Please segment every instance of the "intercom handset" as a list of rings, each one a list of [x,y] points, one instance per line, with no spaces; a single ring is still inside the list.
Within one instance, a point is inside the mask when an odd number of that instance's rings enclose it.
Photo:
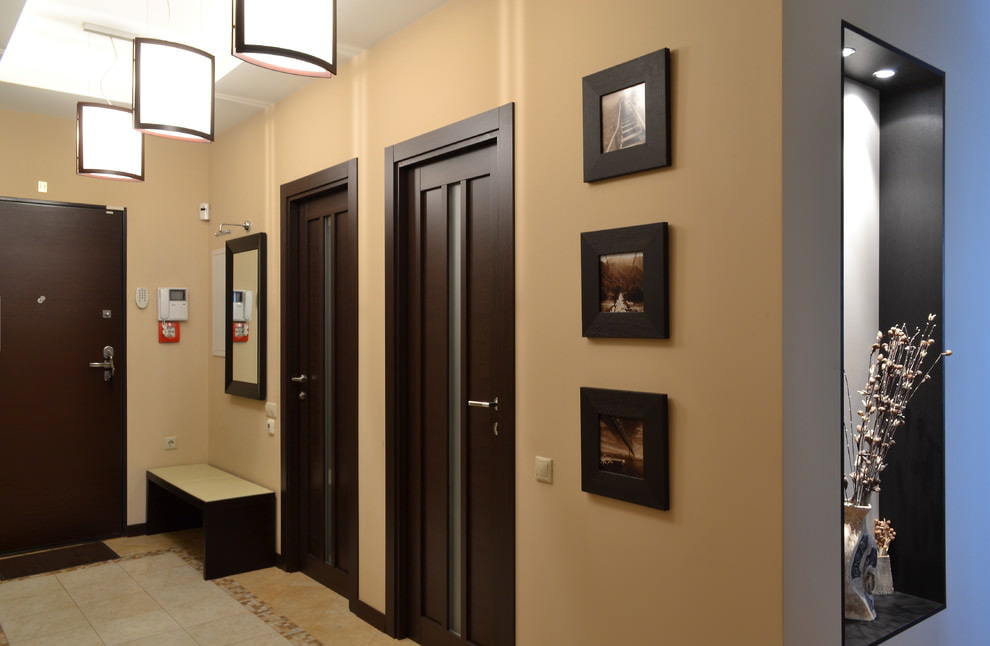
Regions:
[[[160,321],[184,321],[188,320],[188,305],[187,290],[184,288],[158,288],[158,313]]]
[[[251,320],[253,301],[253,292],[249,290],[232,290],[232,321],[237,322],[246,322]]]

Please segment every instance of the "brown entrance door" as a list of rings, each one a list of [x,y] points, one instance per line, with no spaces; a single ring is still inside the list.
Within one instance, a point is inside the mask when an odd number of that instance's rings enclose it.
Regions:
[[[0,199],[0,397],[4,403],[0,432],[0,554],[123,534],[124,524],[124,241],[124,212],[98,207]],[[111,363],[113,371],[89,363]]]
[[[286,296],[283,335],[284,472],[287,479],[284,536],[287,567],[300,570],[353,601],[357,598],[357,287],[356,161],[351,161],[283,186],[283,230],[285,239],[283,292]]]
[[[390,535],[396,548],[392,558],[393,603],[386,616],[396,634],[407,634],[423,644],[474,644],[497,646],[514,644],[514,435],[514,250],[512,176],[512,105],[390,148],[392,195],[389,249],[388,376],[392,391],[387,411],[391,490]]]

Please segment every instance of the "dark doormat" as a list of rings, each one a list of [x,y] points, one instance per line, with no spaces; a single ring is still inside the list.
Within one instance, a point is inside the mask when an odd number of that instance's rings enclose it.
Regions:
[[[120,557],[102,542],[95,542],[30,554],[0,559],[0,580],[6,580],[75,567],[103,561],[116,559]]]

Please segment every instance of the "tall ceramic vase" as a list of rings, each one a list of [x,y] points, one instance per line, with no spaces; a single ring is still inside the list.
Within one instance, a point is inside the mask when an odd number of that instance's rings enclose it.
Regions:
[[[873,595],[876,578],[877,557],[878,551],[872,528],[868,527],[866,522],[871,506],[858,506],[846,503],[844,507],[844,539],[845,557],[844,580],[844,616],[848,619],[870,621],[876,618]]]

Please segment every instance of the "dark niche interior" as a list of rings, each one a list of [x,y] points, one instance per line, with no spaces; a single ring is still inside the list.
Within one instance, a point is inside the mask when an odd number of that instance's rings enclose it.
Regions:
[[[879,329],[900,323],[922,326],[930,313],[936,314],[936,348],[943,348],[943,305],[944,73],[850,25],[843,24],[843,46],[855,49],[855,54],[843,57],[843,76],[876,89],[879,95]],[[878,516],[890,519],[898,534],[889,551],[895,594],[875,597],[878,619],[870,622],[844,620],[843,644],[856,646],[881,643],[945,608],[944,392],[942,363],[932,373],[932,382],[919,389],[908,410],[905,426],[897,431],[896,445],[888,455],[889,467],[883,472]],[[884,80],[875,78],[873,72],[883,68],[895,70],[897,75]],[[856,288],[844,282],[844,289]]]

